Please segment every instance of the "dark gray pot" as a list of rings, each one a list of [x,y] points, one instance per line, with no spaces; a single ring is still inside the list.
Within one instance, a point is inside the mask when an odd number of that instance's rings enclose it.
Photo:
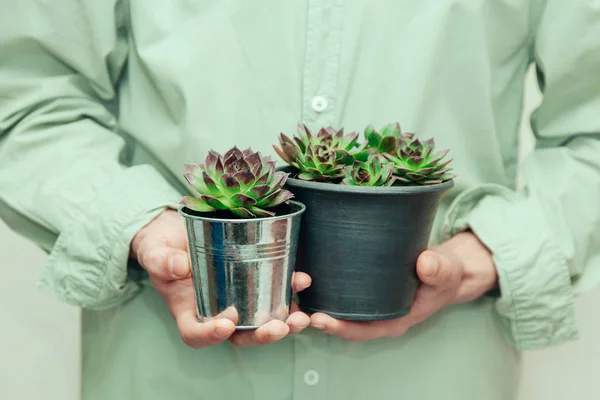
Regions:
[[[416,272],[416,261],[420,253],[427,248],[433,223],[442,195],[453,186],[453,180],[438,185],[397,187],[361,187],[303,181],[293,178],[295,174],[291,168],[281,168],[291,174],[287,181],[286,187],[295,194],[295,198],[306,206],[300,231],[296,270],[308,273],[312,278],[312,286],[298,294],[299,307],[307,313],[323,312],[337,318],[352,320],[381,320],[397,318],[409,313],[418,283]]]

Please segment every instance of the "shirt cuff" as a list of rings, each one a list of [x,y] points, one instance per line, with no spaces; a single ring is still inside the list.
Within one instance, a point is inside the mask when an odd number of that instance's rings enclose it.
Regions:
[[[75,306],[92,309],[106,309],[122,303],[135,296],[140,289],[139,283],[132,279],[128,279],[128,266],[130,243],[137,232],[166,208],[177,208],[181,195],[150,165],[140,165],[125,169],[86,206],[73,211],[77,213],[69,227],[60,233],[48,259],[38,286],[42,289],[57,295],[62,301]]]
[[[546,347],[577,338],[578,334],[574,305],[574,296],[566,258],[552,236],[540,208],[502,185],[486,184],[465,191],[454,200],[449,208],[441,228],[442,241],[468,228],[491,250],[498,273],[500,294],[494,308],[495,314],[509,339],[518,350],[530,350]]]

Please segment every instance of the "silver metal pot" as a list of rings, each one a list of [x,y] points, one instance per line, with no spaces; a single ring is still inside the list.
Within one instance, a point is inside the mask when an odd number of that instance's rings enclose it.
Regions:
[[[194,212],[184,207],[179,210],[186,223],[192,267],[192,276],[198,311],[198,318],[202,323],[220,316],[233,320],[237,329],[255,329],[273,319],[287,320],[292,297],[292,281],[302,214],[306,207],[301,203],[294,201],[287,201],[291,212],[273,217],[248,219],[228,219],[210,218]]]

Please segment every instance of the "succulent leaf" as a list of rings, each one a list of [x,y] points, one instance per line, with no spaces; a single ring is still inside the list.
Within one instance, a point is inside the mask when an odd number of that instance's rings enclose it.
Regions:
[[[242,207],[234,207],[236,208],[232,208],[229,210],[237,216],[243,218],[254,218],[258,216],[254,213],[252,213],[249,209]]]
[[[270,181],[272,177],[273,171],[269,169],[265,172],[263,172],[260,176],[255,182],[256,185],[260,185],[265,184],[269,181]]]
[[[312,174],[308,172],[300,172],[297,177],[302,180],[304,180],[309,181],[314,179],[313,174]]]
[[[200,182],[200,180],[198,176],[191,172],[186,172],[184,175],[184,177],[189,184],[193,186],[195,186],[199,184]]]
[[[284,150],[279,147],[275,145],[272,146],[272,147],[282,160],[291,165],[293,165],[294,164],[291,158],[289,157],[288,156]]]
[[[368,142],[368,139],[369,135],[375,131],[374,125],[370,124],[364,129],[364,137]]]
[[[235,159],[244,158],[244,156],[242,152],[236,147],[238,146],[234,146],[223,155],[223,159],[227,160],[229,158],[232,156],[234,156],[237,158]]]
[[[221,190],[219,189],[217,185],[211,177],[204,171],[202,173],[202,179],[197,187],[196,187],[199,193],[208,194],[212,196],[218,196],[222,194]]]
[[[234,177],[240,184],[241,185],[245,187],[256,181],[256,176],[250,170],[246,169],[247,170],[241,170],[235,173]]]
[[[231,197],[230,198],[233,204],[240,207],[244,207],[252,205],[255,205],[257,202],[254,198],[242,193],[238,193]]]
[[[292,198],[293,195],[288,191],[283,189],[279,189],[264,198],[260,201],[255,204],[259,207],[263,206],[267,203],[273,206],[279,205],[288,200]]]
[[[187,207],[194,210],[202,212],[210,212],[215,210],[215,209],[200,198],[189,196],[185,196],[182,200],[182,204]]]
[[[213,151],[209,151],[205,161],[206,171],[207,171],[212,174],[216,171],[216,166],[219,159],[218,155],[214,152]]]
[[[240,192],[241,186],[237,180],[230,174],[226,173],[221,176],[221,186],[223,190],[224,194],[231,196]]]
[[[275,213],[266,209],[252,206],[249,206],[247,210],[257,217],[271,217],[275,215]]]
[[[229,208],[227,204],[224,203],[229,203],[229,200],[227,199],[220,200],[219,198],[207,195],[201,195],[201,199],[209,205],[214,208],[220,210],[226,210]]]
[[[396,124],[389,123],[383,127],[381,131],[381,135],[384,137],[390,136],[398,138],[402,133],[401,127],[400,127],[399,123],[394,123]]]
[[[271,183],[269,185],[272,189],[273,190],[274,190],[283,186],[287,179],[289,175],[289,173],[281,172],[283,171],[278,171],[273,174],[273,175]]]
[[[272,190],[270,186],[268,185],[258,185],[253,187],[246,193],[252,196],[253,198],[258,199],[263,197],[268,194]]]
[[[383,137],[378,145],[378,149],[379,153],[386,153],[393,152],[396,148],[397,139],[393,136],[385,136],[387,137]]]

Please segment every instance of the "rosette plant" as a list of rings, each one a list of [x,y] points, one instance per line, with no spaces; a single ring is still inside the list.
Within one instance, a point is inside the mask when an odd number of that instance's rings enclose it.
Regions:
[[[400,184],[413,185],[431,185],[438,184],[452,179],[456,176],[448,171],[452,170],[448,166],[453,159],[444,160],[450,149],[448,149],[438,152],[435,151],[435,142],[433,138],[429,139],[425,141],[421,141],[412,134],[403,134],[396,142],[395,148],[383,154],[385,158],[394,164],[394,171],[395,181]]]
[[[179,213],[185,221],[198,319],[203,322],[218,318],[230,318],[238,329],[254,329],[274,319],[285,321],[289,315],[292,298],[292,281],[302,215],[306,208],[303,203],[293,200],[294,194],[283,187],[290,173],[275,170],[275,162],[271,158],[249,148],[241,150],[234,146],[223,154],[210,150],[202,164],[186,164],[184,176],[196,193],[183,198]]]
[[[438,184],[450,180],[455,177],[450,171],[449,165],[452,160],[443,160],[449,152],[449,148],[439,152],[435,152],[435,142],[433,138],[423,141],[415,137],[415,134],[402,132],[400,123],[386,125],[379,132],[371,125],[367,126],[364,131],[365,143],[357,153],[353,154],[354,159],[365,162],[372,154],[380,154],[394,164],[394,185],[398,186],[405,185],[429,185]]]
[[[302,180],[328,182],[339,182],[344,175],[344,167],[353,164],[355,160],[350,151],[356,147],[359,135],[356,131],[345,135],[343,129],[337,130],[331,127],[322,127],[315,136],[305,124],[298,124],[298,133],[292,139],[282,132],[279,138],[280,146],[273,146],[278,155],[287,163],[299,171],[297,177]]]
[[[357,161],[351,166],[346,166],[344,169],[344,173],[345,177],[342,182],[343,184],[353,186],[391,186],[395,181],[393,174],[394,168],[394,164],[387,160],[386,158],[379,154],[372,154],[367,160],[366,162]]]
[[[311,286],[298,294],[300,308],[308,313],[323,312],[337,318],[353,320],[379,320],[397,318],[409,313],[418,283],[415,264],[420,253],[427,248],[434,220],[442,197],[453,185],[454,175],[449,172],[451,160],[445,160],[448,150],[436,151],[434,139],[420,140],[415,134],[403,132],[399,123],[389,123],[378,130],[372,125],[368,125],[361,136],[354,132],[344,135],[343,130],[330,127],[321,128],[314,136],[306,125],[300,123],[298,134],[291,138],[281,132],[275,151],[289,165],[280,169],[290,174],[285,184],[307,208],[303,216],[296,269],[308,273],[312,279]]]
[[[282,188],[289,174],[281,171],[275,171],[275,162],[268,156],[263,156],[258,152],[254,152],[251,148],[241,151],[235,146],[222,155],[212,150],[208,154],[203,164],[185,164],[185,177],[188,182],[198,193],[198,197],[186,196],[183,200],[183,204],[190,209],[200,212],[209,212],[219,210],[227,210],[239,217],[249,218],[275,216],[274,212],[270,210],[292,198],[293,194],[288,190]]]
[[[374,172],[376,167],[384,167],[383,171],[389,170],[387,163],[393,163],[393,180],[385,180],[385,186],[420,185],[433,185],[453,179],[449,166],[452,160],[443,160],[450,150],[436,152],[434,138],[422,141],[412,133],[403,133],[399,123],[391,123],[386,125],[379,131],[369,124],[364,131],[364,143],[359,143],[356,131],[344,136],[343,129],[337,130],[330,126],[321,128],[315,136],[305,124],[298,124],[298,134],[291,138],[282,132],[279,137],[279,146],[273,146],[278,155],[295,170],[297,179],[338,184],[338,183],[361,182],[361,186],[383,186],[380,179],[365,179],[353,180],[349,178],[351,171],[364,177],[367,171]],[[380,154],[385,160],[380,157],[371,157]],[[376,161],[378,165],[370,165]]]
[[[365,142],[357,152],[353,153],[354,159],[361,161],[367,161],[370,155],[375,154],[382,154],[396,150],[398,140],[402,135],[402,131],[399,123],[391,124],[392,123],[386,125],[379,131],[376,130],[373,125],[369,125],[365,128],[364,133]]]

